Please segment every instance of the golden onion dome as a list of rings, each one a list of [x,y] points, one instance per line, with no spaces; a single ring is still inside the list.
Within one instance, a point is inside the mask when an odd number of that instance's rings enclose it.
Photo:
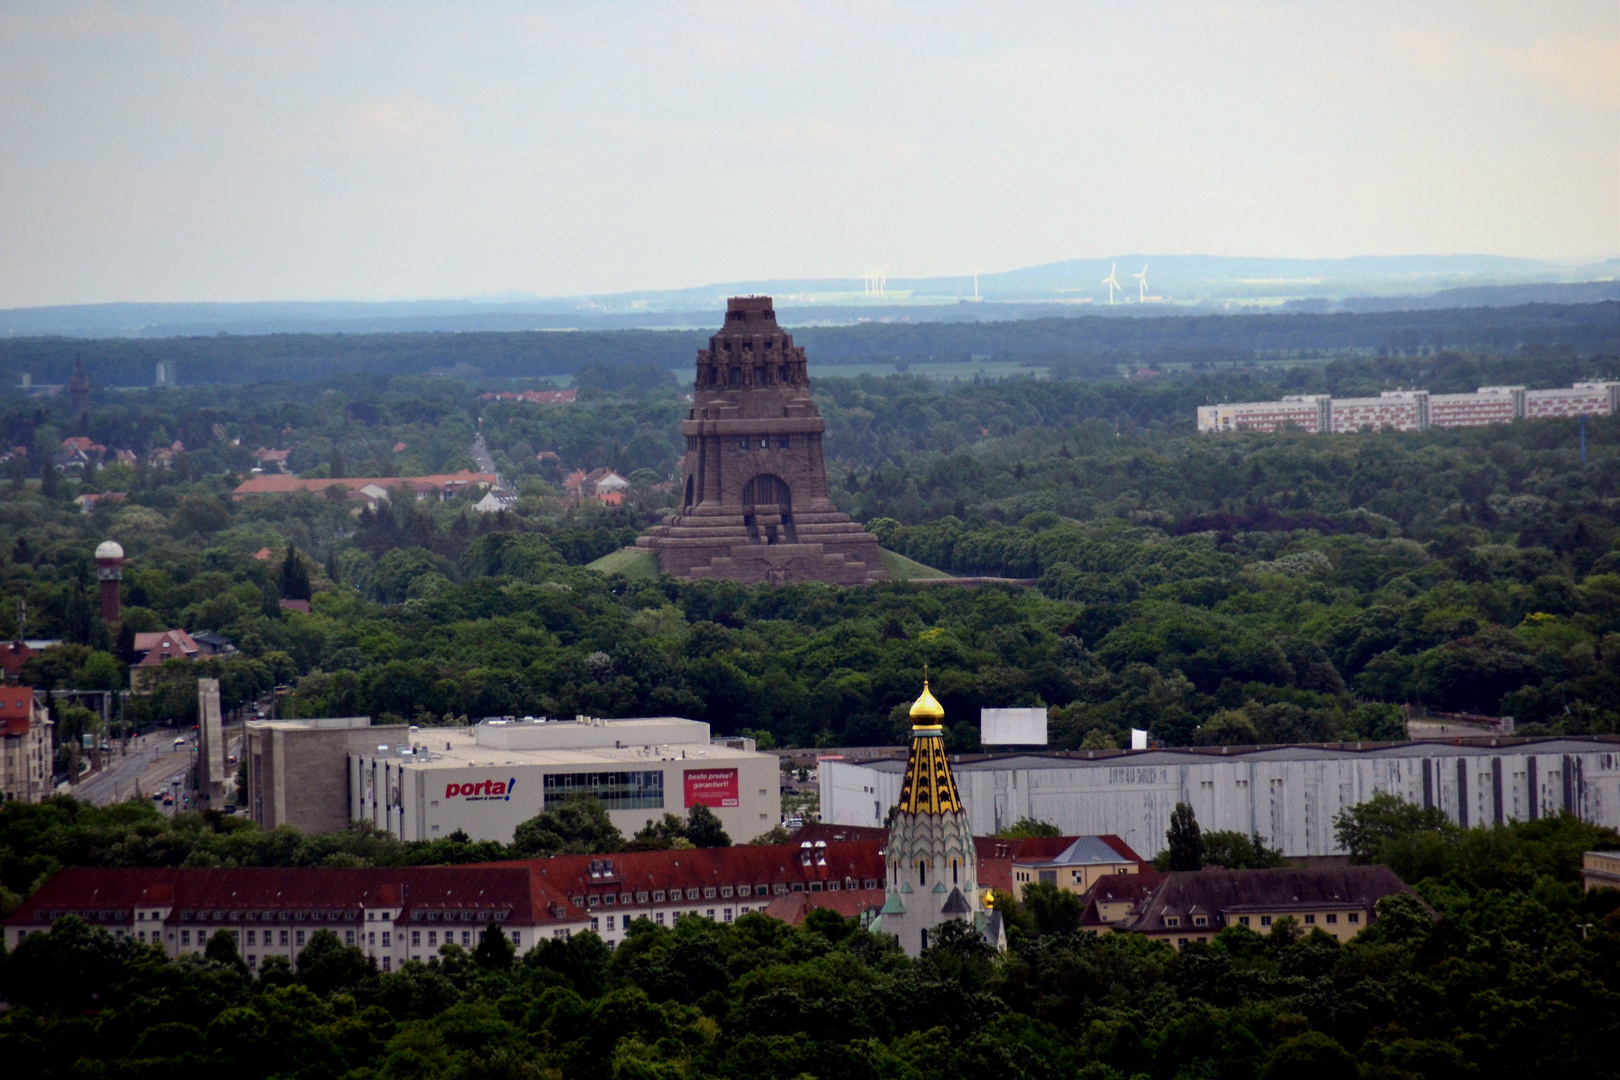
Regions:
[[[945,714],[943,708],[930,692],[926,679],[921,696],[911,706],[909,716],[919,726],[938,725],[942,723]]]

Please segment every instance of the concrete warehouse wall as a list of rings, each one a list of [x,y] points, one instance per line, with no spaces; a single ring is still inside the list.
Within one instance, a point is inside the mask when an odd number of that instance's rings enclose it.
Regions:
[[[1526,740],[1498,747],[1413,743],[1362,751],[1306,747],[1237,750],[1226,755],[1177,751],[1144,751],[1091,760],[1022,755],[953,765],[974,835],[992,835],[1025,816],[1053,823],[1066,835],[1116,834],[1147,858],[1161,851],[1175,803],[1190,802],[1203,829],[1252,832],[1290,856],[1340,854],[1333,835],[1336,815],[1381,790],[1424,806],[1438,806],[1454,821],[1470,826],[1536,818],[1565,809],[1595,823],[1620,828],[1620,738]],[[857,763],[823,761],[819,766],[822,820],[832,824],[881,826],[888,808],[898,802],[904,762]]]

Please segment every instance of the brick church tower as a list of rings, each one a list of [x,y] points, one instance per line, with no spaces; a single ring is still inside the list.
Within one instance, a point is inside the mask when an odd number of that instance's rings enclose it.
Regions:
[[[636,542],[655,555],[664,573],[687,578],[719,578],[753,583],[811,581],[853,586],[886,579],[877,540],[829,502],[822,443],[825,424],[811,399],[804,351],[778,326],[770,297],[730,298],[724,326],[698,354],[694,405],[682,427],[686,447],[681,509]]]

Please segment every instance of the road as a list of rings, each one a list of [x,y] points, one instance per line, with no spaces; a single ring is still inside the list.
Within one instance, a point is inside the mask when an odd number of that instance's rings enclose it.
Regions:
[[[497,474],[497,486],[501,486],[494,461],[488,450],[483,436],[480,432],[475,438],[471,447],[471,453],[478,465],[481,472]]]
[[[175,747],[176,732],[172,729],[161,728],[152,733],[130,739],[128,753],[121,753],[116,742],[106,757],[111,763],[73,787],[70,792],[77,798],[102,806],[129,799],[137,792],[147,796],[160,786],[167,787],[172,776],[183,775],[190,768],[192,752],[189,742],[183,747]]]
[[[107,805],[139,796],[148,797],[162,789],[177,795],[185,788],[193,762],[193,748],[189,740],[182,747],[173,745],[178,732],[171,728],[159,728],[153,733],[131,739],[128,754],[121,754],[116,747],[106,755],[111,764],[69,789],[72,796],[97,805]],[[227,754],[239,754],[239,733],[226,732]],[[178,806],[164,806],[163,811],[172,815]],[[227,791],[235,785],[227,783]]]

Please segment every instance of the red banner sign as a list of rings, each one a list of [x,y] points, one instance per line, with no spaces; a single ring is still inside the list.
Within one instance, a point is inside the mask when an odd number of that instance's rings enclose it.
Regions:
[[[714,808],[739,807],[739,790],[738,771],[734,769],[717,769],[713,770],[690,770],[685,773],[685,804],[687,808],[698,805]]]

